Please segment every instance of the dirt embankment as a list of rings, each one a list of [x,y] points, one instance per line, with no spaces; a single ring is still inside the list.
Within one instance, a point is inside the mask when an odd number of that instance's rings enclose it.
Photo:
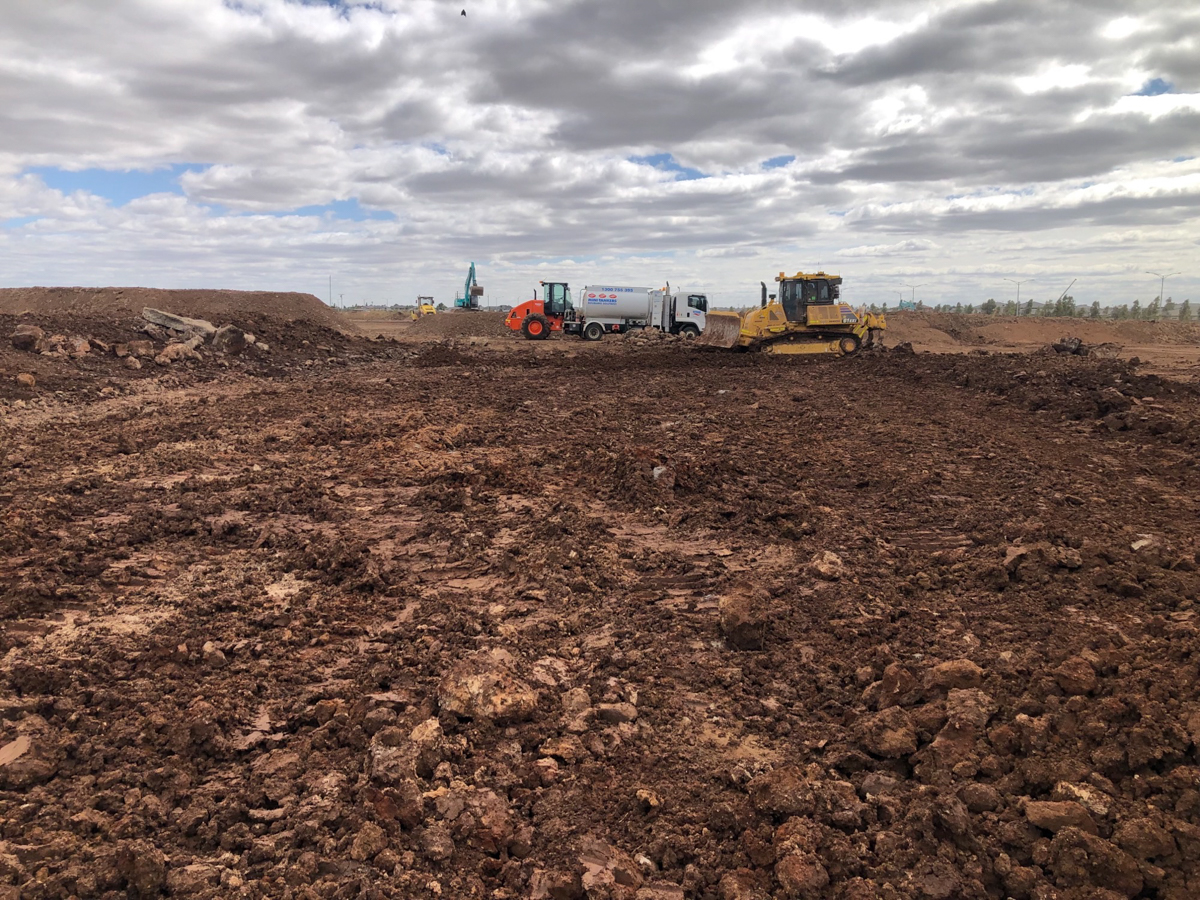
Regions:
[[[1200,323],[1117,321],[1032,316],[1016,317],[938,313],[927,311],[892,311],[887,314],[889,344],[907,340],[919,349],[952,351],[964,347],[990,346],[1002,349],[1028,349],[1047,345],[1066,336],[1075,336],[1090,344],[1113,343],[1132,346],[1190,346],[1200,349]]]
[[[1188,900],[1200,895],[1200,633],[1197,627],[1200,405],[1195,392],[1112,359],[887,354],[831,361],[627,347],[614,341],[577,355],[536,356],[435,343],[410,356],[352,367],[298,367],[273,380],[242,379],[0,417],[0,897],[426,897],[594,900],[1000,900]]]
[[[145,288],[30,287],[0,289],[0,315],[42,315],[54,317],[111,318],[120,319],[140,316],[143,307],[159,308],[180,315],[217,321],[234,321],[244,317],[267,318],[285,322],[302,321],[336,330],[347,330],[347,322],[340,314],[311,294],[280,292],[194,289],[172,290]]]

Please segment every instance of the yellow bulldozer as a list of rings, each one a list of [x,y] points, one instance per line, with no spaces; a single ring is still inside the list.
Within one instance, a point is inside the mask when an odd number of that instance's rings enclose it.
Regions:
[[[756,350],[780,354],[818,354],[829,353],[841,356],[853,355],[863,348],[882,347],[882,333],[886,326],[885,316],[854,309],[840,301],[841,277],[819,272],[811,274],[801,273],[789,276],[782,272],[774,280],[779,283],[778,294],[768,295],[766,284],[762,283],[761,307],[742,313],[709,311],[698,344],[729,349]]]

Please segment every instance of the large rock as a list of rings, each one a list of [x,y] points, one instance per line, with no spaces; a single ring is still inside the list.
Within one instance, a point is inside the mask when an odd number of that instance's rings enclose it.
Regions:
[[[830,880],[826,869],[815,855],[796,853],[784,857],[775,864],[775,874],[781,888],[783,897],[793,900],[814,900],[821,897]]]
[[[11,336],[11,341],[14,348],[21,351],[34,352],[39,352],[43,349],[45,338],[45,332],[37,326],[23,324],[17,326]]]
[[[1097,679],[1094,667],[1086,660],[1081,657],[1073,657],[1060,665],[1053,673],[1057,682],[1064,692],[1070,695],[1084,695],[1093,692],[1097,685]]]
[[[810,560],[809,567],[811,573],[822,580],[831,581],[838,581],[848,573],[843,559],[836,553],[829,551],[821,551]]]
[[[442,709],[464,718],[489,720],[498,724],[508,724],[525,721],[532,717],[537,707],[538,695],[531,687],[514,674],[512,656],[504,651],[481,651],[457,663],[443,678],[438,689],[438,700]]]
[[[15,378],[16,384],[20,387],[28,389],[32,389],[36,387],[36,378],[33,374],[27,373],[20,373]]]
[[[167,882],[167,865],[163,852],[147,841],[137,841],[124,844],[118,849],[116,858],[118,873],[125,882],[133,896],[144,898],[157,897]]]
[[[142,317],[147,321],[178,332],[194,332],[209,337],[215,334],[218,329],[212,323],[204,320],[180,316],[156,309],[147,307],[142,310]]]
[[[1123,849],[1137,859],[1144,860],[1165,860],[1174,857],[1176,852],[1175,840],[1169,831],[1146,818],[1126,820],[1114,832],[1113,839]]]
[[[248,345],[245,333],[234,325],[226,325],[217,329],[213,335],[211,342],[214,350],[232,355],[238,355],[244,351]]]
[[[972,661],[965,659],[958,659],[941,663],[933,667],[926,676],[926,684],[929,689],[948,691],[952,689],[978,688],[982,682],[983,670]]]
[[[730,647],[741,650],[759,650],[763,648],[769,620],[768,613],[769,595],[763,589],[750,586],[739,586],[719,599],[719,609],[721,630]]]
[[[1030,801],[1025,808],[1026,818],[1033,824],[1045,830],[1056,833],[1067,827],[1074,827],[1093,835],[1098,834],[1098,829],[1087,810],[1078,803],[1071,801]]]
[[[1105,888],[1131,899],[1142,891],[1143,878],[1136,860],[1114,845],[1096,836],[1074,827],[1067,827],[1060,830],[1051,843],[1049,868],[1062,887]]]
[[[195,336],[183,342],[169,343],[154,360],[156,364],[165,366],[184,359],[201,360],[200,354],[195,350],[202,342],[202,338]]]
[[[917,732],[909,714],[899,707],[892,707],[884,710],[868,719],[862,729],[860,740],[863,747],[875,756],[889,758],[898,758],[917,752]]]
[[[595,839],[588,838],[583,841],[583,846],[579,858],[582,885],[588,896],[609,896],[616,886],[637,889],[643,884],[643,877],[631,857],[619,848]]]

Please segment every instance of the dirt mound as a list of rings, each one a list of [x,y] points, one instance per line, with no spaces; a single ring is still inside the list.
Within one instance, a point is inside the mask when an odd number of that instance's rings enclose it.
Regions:
[[[494,337],[509,336],[513,334],[504,324],[505,314],[499,312],[454,310],[423,317],[412,324],[409,334],[434,339],[460,337]]]
[[[349,330],[345,319],[310,293],[188,289],[172,290],[146,288],[30,287],[0,289],[0,314],[19,315],[28,314],[133,317],[139,316],[143,307],[154,307],[180,315],[208,319],[218,323],[248,316],[263,316],[284,321],[305,321],[339,330]]]

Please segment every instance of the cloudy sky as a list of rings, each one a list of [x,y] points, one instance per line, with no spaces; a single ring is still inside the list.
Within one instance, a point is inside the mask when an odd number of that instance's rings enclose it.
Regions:
[[[896,302],[909,284],[926,303],[1007,299],[1016,294],[1052,299],[1077,278],[1072,294],[1081,302],[1145,302],[1159,293],[1150,271],[1169,273],[1167,295],[1200,301],[1200,5],[1173,0],[1016,0],[952,2],[678,0],[4,0],[0,27],[0,285],[63,284],[304,290],[345,302],[409,302],[419,293],[450,301],[473,260],[493,303],[526,297],[539,279],[704,287],[731,302],[749,302],[780,269],[837,271],[852,302]]]

